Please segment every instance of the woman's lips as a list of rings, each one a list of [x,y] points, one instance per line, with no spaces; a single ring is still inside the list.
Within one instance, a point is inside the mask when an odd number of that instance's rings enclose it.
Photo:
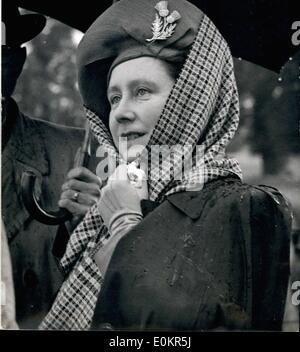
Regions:
[[[127,139],[127,141],[131,141],[141,137],[145,135],[145,133],[135,132],[131,132],[129,133],[125,133],[121,135],[121,137]]]

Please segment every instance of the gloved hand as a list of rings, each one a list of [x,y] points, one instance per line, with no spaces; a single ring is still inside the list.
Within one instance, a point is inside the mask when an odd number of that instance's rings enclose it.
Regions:
[[[142,199],[148,199],[148,193],[147,182],[144,178],[139,188],[133,186],[128,177],[128,166],[124,164],[120,164],[109,178],[107,184],[101,191],[101,197],[98,204],[100,213],[106,226],[111,230],[113,222],[122,216],[131,215],[142,215],[141,205],[140,203]]]
[[[109,178],[106,186],[102,189],[100,200],[98,204],[100,213],[106,226],[107,226],[111,236],[95,255],[95,260],[103,276],[104,276],[110,260],[116,246],[119,241],[128,231],[134,227],[141,221],[143,217],[140,203],[142,199],[148,199],[148,189],[145,177],[141,182],[136,182],[130,174],[131,182],[128,177],[128,166],[121,164]],[[134,168],[129,167],[129,173],[134,172]]]

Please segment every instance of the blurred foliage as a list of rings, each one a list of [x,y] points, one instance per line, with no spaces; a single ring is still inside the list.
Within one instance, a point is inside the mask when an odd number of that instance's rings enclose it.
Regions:
[[[84,115],[81,98],[78,91],[76,77],[75,54],[76,45],[74,38],[77,31],[52,19],[48,19],[46,27],[42,33],[27,44],[27,60],[14,95],[22,111],[29,116],[35,118],[42,119],[61,124],[80,127],[84,125]]]
[[[299,153],[300,87],[300,67],[300,52],[282,69],[280,82],[277,74],[242,60],[235,59],[235,69],[240,97],[241,113],[240,128],[230,147],[230,151],[234,152],[249,144],[253,153],[257,153],[262,156],[264,163],[264,171],[268,174],[277,173],[284,170],[286,157],[293,153]],[[47,26],[41,34],[29,43],[27,61],[15,93],[15,97],[23,112],[34,118],[39,118],[66,125],[83,126],[85,121],[81,98],[78,92],[76,80],[75,55],[78,32],[52,19],[48,19]]]
[[[237,74],[242,106],[244,101],[243,96],[253,97],[253,107],[247,117],[243,108],[241,112],[242,125],[246,118],[249,119],[249,131],[247,141],[250,143],[252,151],[261,155],[263,159],[265,174],[274,174],[278,173],[284,169],[289,155],[300,152],[299,135],[300,109],[300,51],[282,68],[279,76],[260,67],[248,63],[244,63],[237,70]]]

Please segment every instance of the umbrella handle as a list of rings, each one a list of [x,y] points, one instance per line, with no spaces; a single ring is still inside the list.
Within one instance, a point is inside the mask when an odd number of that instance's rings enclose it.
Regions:
[[[29,171],[25,171],[22,175],[21,184],[21,192],[24,205],[27,210],[30,214],[34,218],[38,221],[44,224],[51,225],[57,225],[63,223],[72,218],[72,214],[65,209],[61,208],[56,211],[47,211],[42,208],[39,203],[35,195],[34,190],[35,181],[37,176],[33,172]]]
[[[72,214],[64,208],[60,208],[56,211],[48,211],[43,209],[39,203],[35,195],[34,190],[35,182],[37,176],[33,172],[29,171],[25,171],[22,175],[21,182],[21,191],[22,199],[26,209],[33,218],[40,222],[44,224],[51,225],[58,225],[67,221],[72,218]],[[79,152],[79,155],[76,161],[76,166],[86,166],[88,163],[90,155],[90,147],[91,137],[90,130],[87,124],[84,140]]]

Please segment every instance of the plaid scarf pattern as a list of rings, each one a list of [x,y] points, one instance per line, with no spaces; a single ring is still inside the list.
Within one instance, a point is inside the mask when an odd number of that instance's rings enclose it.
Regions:
[[[215,26],[208,17],[204,15],[196,38],[179,76],[171,92],[156,126],[149,141],[149,145],[190,146],[183,153],[193,160],[191,169],[181,180],[165,177],[170,169],[170,159],[164,161],[159,171],[152,168],[148,176],[149,199],[162,202],[168,195],[178,192],[194,189],[195,184],[204,184],[217,178],[229,175],[236,175],[242,179],[241,171],[238,162],[225,156],[225,149],[237,130],[239,121],[239,102],[233,67],[232,57],[227,44]],[[96,302],[101,288],[102,276],[93,258],[96,251],[108,241],[110,235],[102,220],[96,204],[94,205],[72,234],[68,243],[66,252],[60,264],[67,276],[51,309],[41,324],[39,329],[78,330],[86,330],[90,327]],[[98,116],[87,108],[86,113],[92,129],[101,146],[105,146],[109,152],[119,157],[109,132]],[[176,167],[182,155],[174,153],[172,167]],[[194,152],[197,145],[201,147],[202,152],[199,158]]]

